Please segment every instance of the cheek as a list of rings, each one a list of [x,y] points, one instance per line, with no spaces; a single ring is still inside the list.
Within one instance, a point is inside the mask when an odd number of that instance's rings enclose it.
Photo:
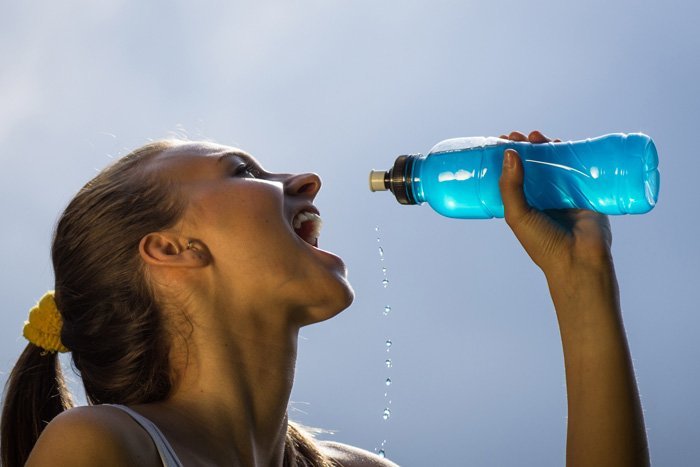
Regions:
[[[238,182],[234,184],[224,182],[214,185],[200,186],[190,199],[190,211],[195,224],[202,228],[212,227],[217,228],[233,228],[243,227],[256,217],[263,219],[274,211],[280,212],[280,200],[269,190],[260,190],[267,187],[258,187],[254,184]]]
[[[202,240],[206,242],[213,254],[222,254],[236,260],[260,260],[266,256],[278,260],[282,253],[280,249],[288,245],[292,232],[285,218],[281,193],[266,184],[244,190],[231,190],[225,193],[202,193],[192,204],[192,212],[196,231],[200,232]]]

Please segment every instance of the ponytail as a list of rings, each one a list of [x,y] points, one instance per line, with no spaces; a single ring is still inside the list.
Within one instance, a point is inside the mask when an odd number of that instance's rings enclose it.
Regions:
[[[41,432],[52,419],[65,410],[73,407],[73,401],[66,387],[57,353],[46,351],[30,342],[19,358],[10,375],[6,384],[4,402],[0,427],[0,439],[1,463],[3,467],[18,467],[24,465]]]

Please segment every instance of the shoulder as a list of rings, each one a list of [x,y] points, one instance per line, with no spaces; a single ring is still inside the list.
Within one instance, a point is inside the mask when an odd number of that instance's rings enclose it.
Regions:
[[[62,466],[77,466],[100,465],[105,467],[135,465],[161,465],[157,451],[147,433],[127,414],[117,408],[106,406],[88,406],[73,408],[58,415],[46,426],[36,443],[27,462],[27,466],[41,466],[45,465]]]
[[[341,443],[329,441],[318,441],[319,447],[324,454],[338,463],[343,467],[397,467],[397,464],[368,451],[352,446]]]

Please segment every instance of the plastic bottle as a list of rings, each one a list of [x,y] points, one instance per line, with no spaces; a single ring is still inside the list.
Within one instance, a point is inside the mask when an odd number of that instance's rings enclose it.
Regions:
[[[585,140],[535,144],[490,137],[459,138],[442,141],[432,148],[427,155],[416,154],[399,156],[390,171],[370,171],[370,190],[375,191],[391,190],[400,204],[421,204],[426,201],[436,212],[448,217],[473,219],[503,217],[504,210],[498,184],[505,148],[515,149],[523,162],[525,195],[530,205],[539,209],[583,208],[613,215],[647,213],[657,203],[659,186],[658,157],[654,143],[649,136],[639,133],[628,134],[616,133]]]

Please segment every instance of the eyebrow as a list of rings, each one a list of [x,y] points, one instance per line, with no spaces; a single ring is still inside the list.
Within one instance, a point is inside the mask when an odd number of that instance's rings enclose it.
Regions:
[[[240,152],[234,151],[230,151],[225,153],[217,158],[217,162],[220,163],[227,161],[233,158],[237,157],[247,162],[253,162],[251,158],[246,154]]]

